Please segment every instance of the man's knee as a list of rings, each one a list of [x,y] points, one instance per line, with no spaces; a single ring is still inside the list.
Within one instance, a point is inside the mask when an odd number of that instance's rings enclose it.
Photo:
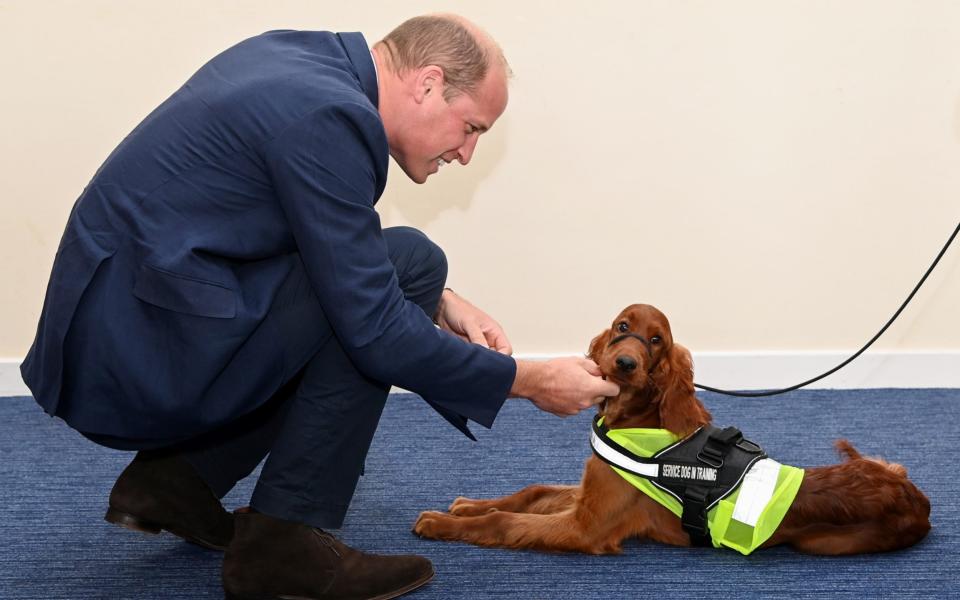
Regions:
[[[417,287],[425,286],[442,288],[445,283],[448,269],[446,256],[442,249],[422,232],[412,227],[399,226],[385,229],[384,234],[388,247],[391,260],[394,264],[402,287],[406,288],[415,283]]]
[[[421,306],[428,316],[433,317],[445,284],[448,270],[446,257],[442,249],[419,230],[411,227],[393,227],[384,230],[384,236],[387,243],[390,258],[394,265],[401,288],[407,298]]]

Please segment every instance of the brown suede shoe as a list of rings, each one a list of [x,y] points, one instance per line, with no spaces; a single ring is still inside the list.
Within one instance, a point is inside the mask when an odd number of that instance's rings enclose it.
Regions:
[[[426,584],[435,575],[430,560],[417,556],[382,556],[362,553],[347,546],[326,532],[298,523],[278,519],[257,513],[236,514],[236,534],[225,554],[223,568],[223,583],[226,600],[268,600],[294,598],[301,600],[385,600],[399,596]]]
[[[220,502],[191,465],[179,457],[140,452],[118,478],[111,492],[105,520],[133,530],[154,534],[166,530],[192,543],[214,550],[225,550],[233,535],[233,515],[224,510]]]

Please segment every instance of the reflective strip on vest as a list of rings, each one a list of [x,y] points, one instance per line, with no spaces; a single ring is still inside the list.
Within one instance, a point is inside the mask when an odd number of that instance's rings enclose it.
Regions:
[[[713,547],[727,547],[748,555],[771,537],[795,499],[804,475],[803,470],[765,457],[753,464],[734,491],[714,505],[706,514]],[[659,465],[638,462],[629,458],[606,444],[597,434],[591,433],[591,445],[598,454],[610,463],[613,470],[639,490],[672,512],[679,518],[683,511],[682,501],[669,491],[657,485],[653,479],[659,476]],[[649,458],[682,439],[667,430],[635,428],[608,430],[607,434],[610,439],[640,457]]]

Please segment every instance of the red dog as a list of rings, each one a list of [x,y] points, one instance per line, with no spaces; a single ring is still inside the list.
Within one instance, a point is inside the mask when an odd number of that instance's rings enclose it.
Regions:
[[[505,498],[488,500],[456,499],[447,512],[422,512],[413,530],[422,537],[469,542],[477,545],[555,551],[576,551],[594,554],[619,553],[624,539],[634,536],[685,547],[692,543],[678,516],[634,486],[596,455],[588,458],[580,486],[533,485]],[[760,547],[788,544],[802,552],[835,555],[888,551],[906,547],[918,542],[928,533],[930,505],[926,496],[907,478],[905,467],[862,456],[844,439],[835,444],[847,460],[841,464],[806,469],[792,504],[773,533]],[[689,352],[673,340],[668,320],[658,309],[648,305],[632,305],[619,314],[611,327],[591,341],[589,354],[607,377],[621,385],[621,394],[602,403],[598,409],[608,429],[637,428],[661,428],[685,438],[711,422],[711,415],[694,395],[692,362]]]

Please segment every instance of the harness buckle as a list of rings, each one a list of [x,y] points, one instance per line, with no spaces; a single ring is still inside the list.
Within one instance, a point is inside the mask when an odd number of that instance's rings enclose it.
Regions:
[[[713,432],[709,437],[709,439],[725,446],[735,445],[740,443],[744,439],[741,431],[735,427],[727,427],[725,429]]]
[[[714,448],[709,445],[705,445],[697,454],[697,459],[702,462],[710,466],[718,469],[722,467],[724,463],[723,458],[725,454],[721,451]]]
[[[724,463],[724,458],[732,446],[738,446],[745,441],[740,430],[734,427],[728,427],[724,429],[713,431],[709,436],[701,450],[698,452],[697,459],[710,466],[718,469],[722,467]]]

